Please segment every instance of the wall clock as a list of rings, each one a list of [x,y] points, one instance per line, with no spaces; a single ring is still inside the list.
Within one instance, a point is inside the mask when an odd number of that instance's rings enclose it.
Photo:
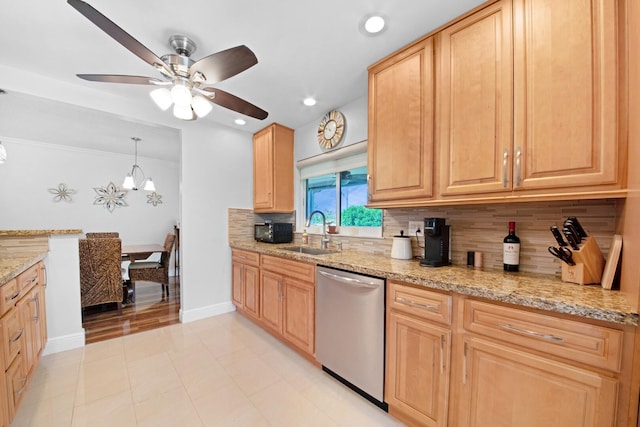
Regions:
[[[318,129],[317,136],[319,145],[324,149],[330,149],[335,147],[342,139],[344,132],[345,125],[344,116],[338,110],[333,110],[326,114],[321,120]]]

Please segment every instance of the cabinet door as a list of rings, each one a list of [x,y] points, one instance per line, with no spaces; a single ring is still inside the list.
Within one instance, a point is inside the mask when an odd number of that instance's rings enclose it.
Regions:
[[[283,324],[283,336],[289,341],[307,353],[313,355],[315,344],[315,287],[311,284],[287,278],[284,282],[284,301]]]
[[[461,390],[459,414],[462,426],[523,427],[561,427],[614,426],[617,403],[618,384],[616,380],[582,369],[476,338],[465,338],[462,368],[463,385]]]
[[[427,426],[446,426],[449,386],[451,331],[391,310],[388,319],[385,401],[389,404],[392,415],[396,411],[414,420],[417,424]]]
[[[282,333],[282,321],[283,277],[277,274],[263,271],[261,274],[260,293],[260,317],[264,325],[279,333]]]
[[[273,209],[274,187],[274,149],[273,147],[274,143],[272,126],[265,129],[255,134],[253,148],[254,146],[254,209]]]
[[[243,281],[244,287],[243,291],[244,301],[243,305],[246,313],[252,316],[256,319],[260,317],[260,284],[259,269],[251,266],[245,265],[243,269]]]
[[[9,421],[13,420],[17,411],[18,406],[21,401],[25,391],[28,379],[23,360],[22,355],[20,352],[6,372],[6,377],[7,395],[9,414]]]
[[[36,300],[37,317],[35,322],[37,339],[36,348],[37,348],[36,357],[38,357],[44,348],[46,344],[48,336],[47,332],[46,311],[45,287],[46,286],[42,285],[37,287],[37,302]]]
[[[430,198],[433,193],[433,118],[434,112],[433,41],[431,37],[424,41],[405,50],[383,62],[376,64],[369,69],[369,112],[368,169],[370,177],[369,186],[369,203],[379,201],[423,198]]]
[[[232,262],[232,301],[237,308],[241,310],[244,306],[244,265],[240,263],[236,262]]]
[[[517,164],[515,190],[614,184],[618,181],[618,145],[617,130],[618,118],[617,95],[618,85],[617,78],[618,60],[616,2],[608,0],[577,0],[567,1],[547,0],[514,0],[514,76],[515,117],[514,144],[516,150],[520,149],[522,158],[519,172]]]
[[[38,288],[36,287],[27,293],[16,306],[16,310],[21,311],[22,327],[24,333],[22,340],[21,350],[25,369],[27,373],[30,372],[31,368],[35,363],[39,344],[36,342],[39,338],[39,334],[36,327],[36,322],[38,314],[37,303],[37,294]]]
[[[439,54],[437,58],[437,98],[436,121],[439,131],[440,173],[440,193],[445,196],[493,192],[510,192],[512,187],[511,177],[512,143],[512,75],[513,71],[512,54],[511,2],[500,1],[485,8],[439,32]]]

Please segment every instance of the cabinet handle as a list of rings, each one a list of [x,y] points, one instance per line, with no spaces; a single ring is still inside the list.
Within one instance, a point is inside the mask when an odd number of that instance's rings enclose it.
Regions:
[[[509,324],[502,324],[502,323],[498,326],[506,330],[524,334],[543,339],[552,341],[561,342],[565,341],[563,338],[554,336],[555,335],[546,334],[534,331],[523,329],[513,326]]]
[[[32,284],[36,282],[37,282],[38,278],[38,273],[36,273],[32,279],[31,278],[30,284]]]
[[[44,275],[43,286],[46,286],[47,280],[47,272],[46,265],[43,264],[42,267],[43,272],[44,270]]]
[[[518,148],[516,152],[516,186],[520,187],[521,183],[521,147],[518,147]]]
[[[438,312],[439,310],[439,306],[431,305],[420,303],[401,297],[396,297],[396,301],[404,304],[424,309],[429,311]]]
[[[35,302],[36,306],[36,314],[33,318],[33,319],[35,322],[39,322],[40,310],[39,295],[35,295],[37,296],[34,296],[33,301]]]
[[[24,332],[24,328],[20,329],[16,337],[12,338],[10,341],[13,343],[17,342],[20,339]]]
[[[462,376],[463,384],[464,386],[466,384],[467,370],[467,357],[468,343],[466,342],[464,343],[463,358],[463,372]]]
[[[16,299],[20,294],[20,290],[18,290],[14,295],[5,297],[5,302],[7,302]]]
[[[503,154],[503,187],[507,189],[507,173],[508,155],[508,151],[505,147]]]
[[[27,377],[24,377],[19,380],[22,382],[22,386],[17,390],[15,392],[16,395],[18,396],[24,392],[27,382]]]
[[[444,335],[441,335],[441,339],[440,356],[441,363],[440,366],[440,373],[443,374],[445,369],[444,350],[446,339]]]
[[[372,178],[370,174],[367,174],[367,188],[368,192],[367,197],[368,202],[372,201],[371,200],[371,194],[372,182]]]
[[[278,285],[279,299],[281,300],[285,299],[284,298],[282,287],[282,281],[280,278],[278,281]]]

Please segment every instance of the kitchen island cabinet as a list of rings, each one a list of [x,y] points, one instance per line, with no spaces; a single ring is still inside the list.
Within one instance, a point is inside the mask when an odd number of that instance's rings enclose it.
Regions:
[[[253,140],[254,154],[253,163],[254,173],[253,177],[254,189],[254,211],[259,213],[280,212],[290,212],[294,211],[293,202],[293,170],[294,166],[293,155],[294,133],[293,129],[274,123],[269,126],[255,133]]]
[[[374,206],[376,202],[409,199],[427,200],[431,198],[433,193],[434,138],[433,132],[434,98],[434,77],[433,38],[428,38],[380,62],[369,68],[368,136],[369,205]]]

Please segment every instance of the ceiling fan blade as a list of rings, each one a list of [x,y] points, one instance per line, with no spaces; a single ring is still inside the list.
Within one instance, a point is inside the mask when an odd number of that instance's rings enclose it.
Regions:
[[[240,45],[223,51],[218,52],[200,59],[191,66],[190,70],[192,74],[197,71],[203,74],[206,79],[206,84],[210,85],[224,80],[242,72],[258,63],[256,56],[249,48],[244,45]]]
[[[79,78],[90,81],[112,83],[134,84],[145,85],[151,85],[160,83],[164,83],[162,81],[154,78],[141,76],[119,75],[91,74],[76,74]]]
[[[157,68],[159,67],[165,70],[169,75],[173,75],[173,71],[156,55],[125,31],[94,8],[82,0],[67,0],[68,3],[97,26],[123,46],[140,58],[149,64]]]
[[[260,108],[242,99],[220,89],[208,88],[202,88],[200,89],[213,94],[210,96],[206,96],[208,100],[215,104],[240,113],[263,121],[268,115],[268,113]]]

